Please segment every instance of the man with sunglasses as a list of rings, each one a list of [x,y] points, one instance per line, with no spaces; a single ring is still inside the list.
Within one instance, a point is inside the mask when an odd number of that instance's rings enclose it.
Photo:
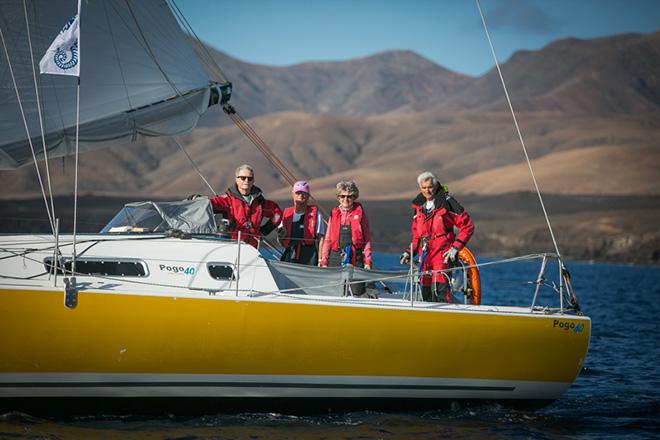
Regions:
[[[233,239],[237,239],[239,230],[241,233],[241,239],[247,243],[257,247],[261,236],[267,235],[281,223],[282,212],[280,208],[275,202],[265,199],[261,189],[254,185],[254,170],[250,165],[244,164],[236,168],[235,173],[236,178],[235,185],[230,187],[226,192],[211,199],[214,212],[224,214],[229,221],[229,230]]]
[[[278,231],[280,243],[285,249],[281,259],[283,261],[316,266],[318,262],[318,256],[323,244],[326,226],[320,211],[316,205],[308,204],[310,193],[309,184],[305,181],[296,181],[292,188],[293,206],[284,209],[282,223]]]

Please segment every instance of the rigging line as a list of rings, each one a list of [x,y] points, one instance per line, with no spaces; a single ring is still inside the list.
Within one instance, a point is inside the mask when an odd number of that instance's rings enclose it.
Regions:
[[[269,161],[273,167],[277,170],[288,183],[292,185],[296,181],[295,177],[269,148],[265,143],[256,133],[249,124],[238,115],[236,113],[230,117],[248,137]]]
[[[74,208],[73,212],[72,263],[72,271],[75,272],[76,262],[77,215],[78,199],[79,150],[79,133],[80,111],[80,85],[81,83],[80,70],[77,78],[76,99],[76,122],[75,145],[74,185]],[[81,0],[78,0],[77,14],[78,18],[78,35],[79,61],[82,47],[81,40],[82,31],[81,10]]]
[[[264,141],[259,136],[246,120],[245,121],[233,107],[230,107],[229,111],[225,110],[230,118],[252,142],[266,158],[280,175],[291,185],[293,185],[297,179],[295,176],[270,149]],[[310,193],[310,198],[318,207],[323,215],[327,218],[328,214],[319,202]]]
[[[75,149],[74,182],[74,200],[73,223],[73,231],[72,266],[72,270],[75,274],[76,254],[76,243],[77,221],[78,193],[78,180],[79,158],[79,122],[80,100],[80,77],[78,77],[77,88],[76,118],[76,128]],[[79,49],[80,47],[80,39],[79,41]],[[79,53],[80,55],[80,48]]]
[[[116,59],[116,63],[120,73],[122,79],[122,83],[127,101],[131,109],[134,108],[130,96],[127,85],[123,67],[117,46],[116,38],[110,21],[109,16],[108,10],[106,2],[102,2],[104,9],[106,22],[112,43]]]
[[[181,143],[177,140],[175,136],[169,137],[175,142],[187,158],[192,166],[201,178],[211,191],[212,195],[218,194],[213,188],[208,181],[203,175],[198,167]]]
[[[487,25],[480,4],[480,0],[475,0],[491,51],[506,98],[514,123],[532,178],[544,215],[556,252],[561,260],[561,255],[558,246],[543,200],[526,148],[520,128],[513,107],[503,76]]]
[[[122,282],[128,284],[134,284],[150,286],[176,288],[182,288],[192,290],[209,290],[205,288],[196,288],[192,286],[181,286],[150,282],[145,282],[121,278],[115,278],[94,273],[93,277]],[[375,277],[370,277],[365,280],[360,280],[350,281],[354,283],[376,281],[386,281],[406,278],[410,276],[407,272],[393,272],[381,271],[381,275],[387,274],[387,276]],[[258,297],[261,294],[272,294],[276,295],[280,292],[284,292],[308,289],[317,289],[342,285],[343,281],[338,284],[335,283],[315,286],[299,287],[268,292],[262,292],[256,291]],[[514,257],[506,260],[500,260],[467,267],[473,267],[500,264],[526,259],[534,259],[542,256],[545,254],[532,254],[518,257]],[[43,261],[30,257],[28,252],[21,254],[15,254],[11,257],[22,257],[27,260],[41,264]],[[433,271],[426,271],[422,274],[441,273],[448,273],[459,270],[461,268],[450,268],[445,270]],[[68,270],[64,267],[60,268],[64,274],[79,275],[91,275],[86,273],[76,273],[73,266],[71,270]],[[25,279],[30,279],[38,276],[48,274],[45,271],[44,273],[26,278],[12,277],[0,274],[0,278]],[[247,264],[245,267],[261,267],[263,266]],[[252,291],[252,289],[241,289],[240,292],[245,292]],[[49,249],[35,250],[35,252],[42,252]]]
[[[183,101],[198,117],[201,117],[203,112],[199,112],[196,107],[191,104],[184,96],[173,81],[169,77],[159,62],[152,48],[143,32],[139,22],[130,4],[130,0],[124,0],[136,28],[144,44],[144,46],[139,42],[145,50],[164,78],[173,90],[177,97],[184,98]],[[138,37],[133,32],[129,26],[129,30],[134,36]],[[128,25],[125,21],[124,23],[128,28]]]
[[[102,279],[122,282],[126,284],[133,284],[156,287],[161,287],[176,288],[192,290],[208,290],[205,288],[201,289],[190,286],[167,284],[124,278],[116,278],[111,276],[98,274],[91,274],[83,272],[75,272],[73,265],[71,270],[62,267],[58,268],[66,275],[69,274],[72,276],[80,275],[85,276],[91,276]],[[364,282],[383,280],[400,279],[410,276],[405,272],[395,273],[389,276],[378,278],[367,278]],[[43,265],[44,261],[26,255],[16,255],[13,257],[22,257],[26,260]],[[345,282],[342,280],[337,283],[315,286],[304,287],[307,289],[314,289],[326,287],[339,286]],[[295,290],[303,290],[302,286],[294,288],[269,292],[264,292],[256,291],[256,293],[265,293],[265,294]],[[34,278],[35,276],[28,277],[13,277],[0,274],[0,278],[25,279]],[[265,267],[259,265],[243,264],[240,267]],[[251,289],[239,289],[240,292],[249,292],[254,291]],[[358,283],[364,281],[355,280],[350,283]],[[36,275],[46,275],[48,272]]]
[[[55,211],[51,181],[45,137],[44,127],[40,101],[39,90],[35,68],[32,43],[27,9],[26,0],[23,0],[23,5],[25,20],[31,60],[31,69],[33,77],[36,99],[41,135],[47,184],[53,221],[55,217]],[[52,226],[54,228],[54,222]]]
[[[173,90],[177,97],[182,98],[184,103],[200,118],[205,111],[201,112],[185,98],[185,96],[167,74],[159,62],[141,27],[136,15],[135,14],[129,0],[124,0],[125,3],[137,30],[144,44],[144,45],[138,41],[145,50],[164,78]],[[137,37],[129,26],[129,31],[137,38]],[[128,28],[128,25],[125,21],[124,23]],[[208,84],[205,89],[209,88]],[[190,91],[186,93],[186,95],[191,92]]]
[[[16,95],[22,118],[26,132],[28,141],[32,155],[38,179],[42,193],[46,209],[53,235],[55,235],[54,222],[48,203],[46,194],[43,182],[39,168],[34,148],[30,134],[18,87],[16,81],[3,32],[0,26],[0,38],[2,41],[5,54]]]
[[[166,73],[158,61],[140,26],[136,16],[130,4],[129,0],[125,0],[125,3],[129,12],[130,12],[132,18],[141,37],[145,44],[145,48],[154,63],[165,79],[169,84],[178,96],[182,96],[181,92],[178,89]]]
[[[197,109],[197,108],[190,104],[165,71],[158,61],[156,56],[147,39],[143,32],[138,20],[130,4],[129,0],[125,0],[126,6],[132,18],[136,28],[144,44],[140,43],[165,79],[178,97],[183,98],[185,103],[196,113],[199,118],[202,114]],[[212,187],[183,147],[174,136],[170,136],[184,153],[198,174],[210,189],[215,196],[215,193]],[[127,23],[124,23],[132,34],[137,37],[130,28]],[[130,106],[130,98],[127,96]],[[121,70],[123,79],[123,69],[122,72]],[[106,20],[107,18],[107,11],[106,13]],[[113,45],[114,43],[114,36],[113,38]],[[125,81],[124,82],[124,86],[126,86]]]
[[[202,42],[186,18],[177,5],[175,0],[168,0],[168,2],[175,6],[172,8],[177,14],[190,32],[194,37],[198,44],[204,51],[204,52],[213,65],[209,67],[214,68],[219,77],[224,81],[222,82],[228,83],[227,77],[208,50],[207,46]]]
[[[249,138],[266,157],[276,169],[289,184],[293,185],[296,181],[295,177],[272,151],[262,139],[258,135],[250,125],[235,111],[229,116]]]

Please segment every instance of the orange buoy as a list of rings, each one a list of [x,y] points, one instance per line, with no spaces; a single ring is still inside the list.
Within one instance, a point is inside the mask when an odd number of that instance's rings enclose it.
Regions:
[[[476,260],[474,256],[468,248],[464,247],[459,253],[458,256],[460,260],[466,267],[465,272],[465,276],[467,280],[467,292],[470,304],[478,305],[481,304],[481,288],[479,270],[476,264]]]

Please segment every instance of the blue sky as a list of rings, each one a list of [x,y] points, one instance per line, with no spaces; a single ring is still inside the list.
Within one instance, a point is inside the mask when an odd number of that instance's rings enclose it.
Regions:
[[[347,60],[393,49],[409,49],[449,69],[471,75],[479,75],[494,66],[474,0],[240,0],[236,2],[217,0],[175,0],[199,37],[213,46],[241,60],[259,64],[286,65],[307,61]],[[519,49],[539,49],[554,40],[567,37],[592,38],[628,32],[653,32],[660,29],[660,0],[481,0],[499,60],[504,61]]]

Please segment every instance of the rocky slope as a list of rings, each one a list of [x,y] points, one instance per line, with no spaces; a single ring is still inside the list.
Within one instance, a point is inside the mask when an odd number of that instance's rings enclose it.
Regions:
[[[520,216],[520,208],[505,202],[510,194],[533,191],[533,185],[494,70],[476,79],[452,72],[411,52],[397,51],[341,62],[313,62],[284,67],[262,66],[246,63],[213,50],[213,56],[234,84],[233,103],[295,176],[310,179],[317,198],[332,201],[334,184],[341,178],[355,178],[361,189],[362,198],[379,210],[378,218],[407,222],[407,201],[416,193],[415,175],[431,168],[463,200],[495,200],[508,208],[495,218],[483,217],[474,245],[491,254],[510,254],[542,242],[545,232],[538,213]],[[575,258],[657,262],[660,246],[657,235],[657,201],[660,185],[660,31],[649,35],[629,34],[589,40],[568,39],[555,42],[538,51],[519,51],[502,65],[537,179],[543,192],[583,201],[573,211],[557,214],[562,238]],[[129,199],[162,198],[179,199],[190,193],[210,193],[179,148],[169,139],[151,138],[81,156],[80,195],[113,196]],[[179,139],[217,193],[232,183],[234,166],[251,162],[257,170],[257,182],[270,196],[287,199],[289,190],[270,165],[218,108],[211,108],[193,133]],[[11,200],[39,197],[40,191],[33,164],[17,170],[0,172],[0,199]],[[54,193],[73,194],[73,164],[71,159],[50,161]],[[622,209],[594,206],[592,202],[616,195],[625,198],[650,197],[648,205],[632,207],[618,199]],[[383,241],[404,243],[408,225],[382,225]],[[1,217],[16,218],[21,203],[3,203]],[[476,207],[475,217],[483,216]]]

